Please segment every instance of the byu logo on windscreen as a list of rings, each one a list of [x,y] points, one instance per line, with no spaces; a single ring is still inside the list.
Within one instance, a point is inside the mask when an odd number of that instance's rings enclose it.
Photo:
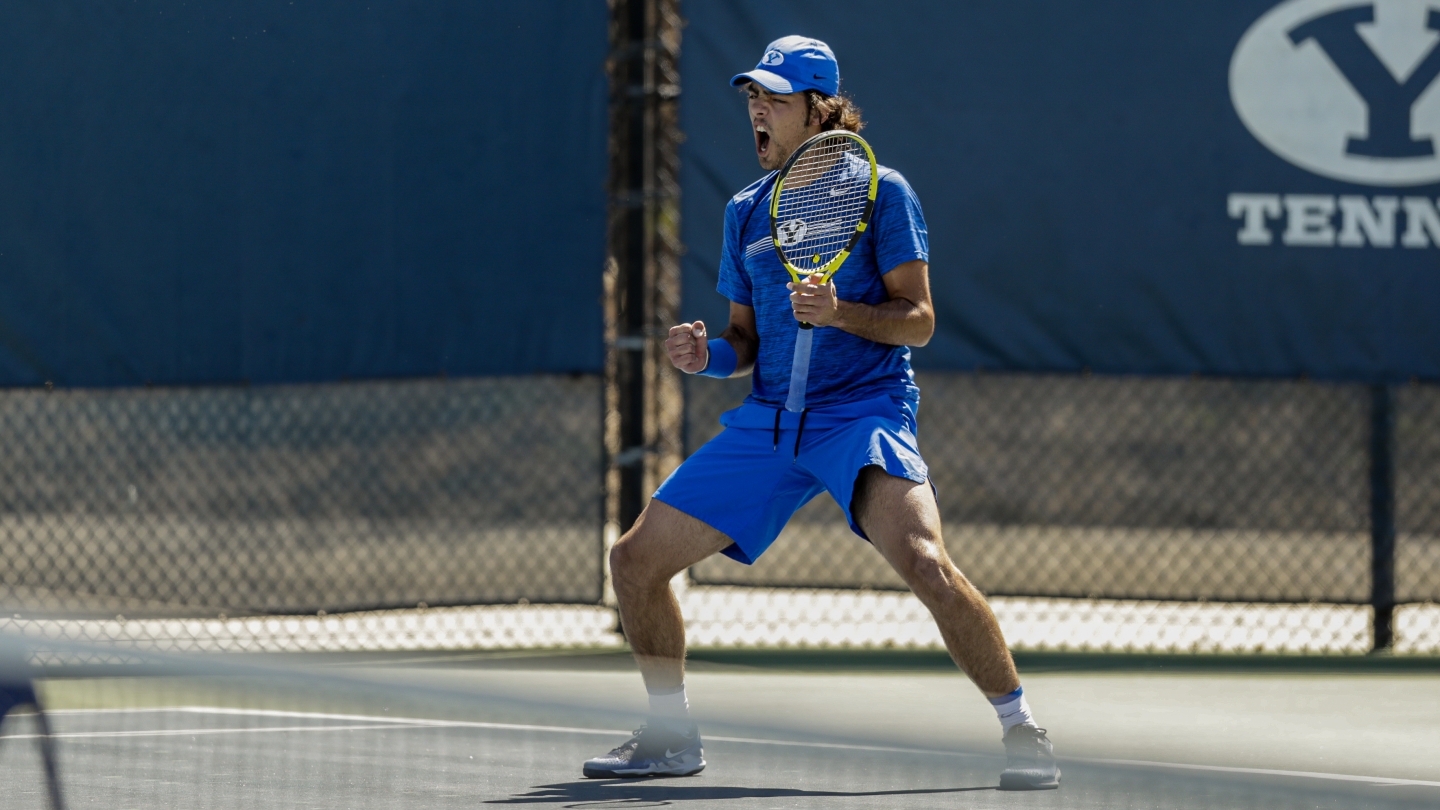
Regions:
[[[1230,65],[1230,91],[1235,109],[1250,132],[1269,149],[1291,163],[1319,175],[1333,179],[1378,186],[1411,186],[1440,182],[1440,14],[1440,0],[1288,0],[1265,14],[1241,38]]]
[[[804,240],[808,230],[807,224],[804,220],[794,219],[782,223],[777,226],[780,247],[794,247]]]

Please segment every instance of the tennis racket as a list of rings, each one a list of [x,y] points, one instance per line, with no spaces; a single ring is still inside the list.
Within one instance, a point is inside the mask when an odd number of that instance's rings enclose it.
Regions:
[[[821,132],[801,145],[779,170],[770,207],[772,239],[779,259],[796,284],[817,273],[827,282],[843,264],[868,225],[878,190],[878,169],[872,149],[858,134],[843,130]],[[785,409],[796,412],[804,411],[813,339],[813,325],[801,322],[798,329],[791,378]]]

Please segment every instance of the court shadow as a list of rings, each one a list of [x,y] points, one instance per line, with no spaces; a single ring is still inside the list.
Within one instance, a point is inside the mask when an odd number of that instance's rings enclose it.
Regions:
[[[704,785],[685,779],[588,780],[537,786],[527,793],[514,795],[508,798],[488,800],[486,804],[560,804],[579,807],[613,805],[617,807],[657,806],[661,803],[685,801],[761,798],[794,798],[823,797],[846,798],[926,795],[995,790],[997,786],[884,790],[872,791],[835,791],[714,785]]]

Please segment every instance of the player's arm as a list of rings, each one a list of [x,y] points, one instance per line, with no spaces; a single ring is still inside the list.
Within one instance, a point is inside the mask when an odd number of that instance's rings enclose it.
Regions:
[[[667,353],[673,365],[687,373],[694,374],[706,370],[710,362],[710,339],[703,322],[698,321],[671,327],[665,344]],[[742,376],[751,372],[758,354],[759,340],[753,307],[730,302],[730,323],[719,337],[727,342],[735,355],[736,365],[731,376]]]
[[[878,343],[891,345],[924,346],[933,336],[935,321],[928,279],[928,262],[916,259],[897,266],[882,276],[890,300],[874,305],[840,300],[833,280],[825,284],[790,284],[792,305],[797,320],[820,326],[831,326]]]

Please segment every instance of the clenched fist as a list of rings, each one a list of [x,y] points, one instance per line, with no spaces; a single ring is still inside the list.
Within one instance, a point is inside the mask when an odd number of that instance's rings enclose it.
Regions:
[[[695,374],[705,369],[709,360],[708,340],[704,323],[699,321],[671,327],[665,345],[670,360],[675,367],[688,374]]]

